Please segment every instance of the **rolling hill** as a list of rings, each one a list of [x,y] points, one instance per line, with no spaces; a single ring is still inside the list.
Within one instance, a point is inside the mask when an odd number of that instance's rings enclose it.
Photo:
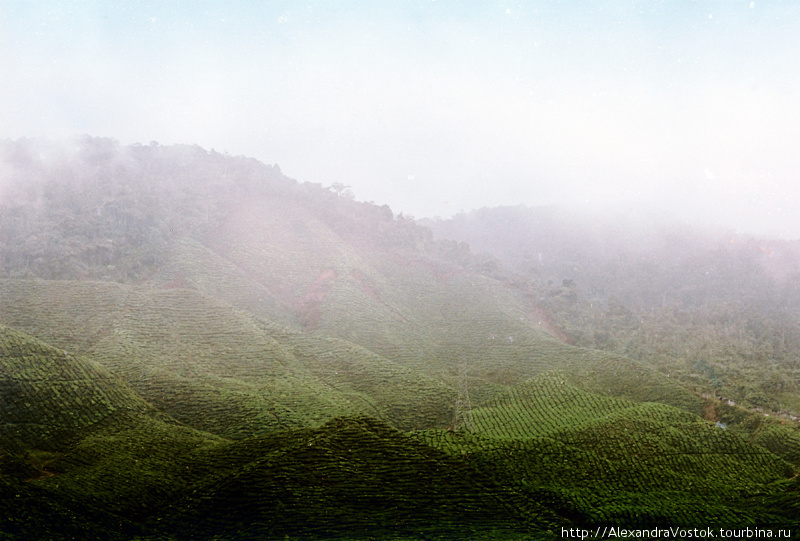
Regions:
[[[648,355],[572,342],[570,322],[558,303],[571,295],[569,286],[544,301],[531,281],[504,273],[499,263],[450,240],[434,240],[431,231],[385,207],[353,201],[340,191],[294,182],[273,166],[185,146],[121,146],[112,141],[87,138],[69,148],[37,141],[2,142],[4,196],[0,200],[0,450],[2,489],[0,532],[8,538],[184,539],[343,538],[557,538],[561,527],[727,526],[796,527],[800,509],[796,472],[800,466],[800,430],[795,422],[737,406],[662,370]]]
[[[541,507],[536,515],[525,514],[506,503],[507,490],[465,463],[424,445],[384,423],[369,417],[343,417],[315,429],[298,429],[233,441],[189,428],[151,408],[126,385],[90,361],[69,355],[4,326],[0,331],[3,355],[2,436],[4,532],[11,537],[65,539],[73,535],[121,538],[136,535],[202,539],[209,530],[236,537],[275,534],[331,536],[413,532],[521,532],[554,524],[558,517]]]

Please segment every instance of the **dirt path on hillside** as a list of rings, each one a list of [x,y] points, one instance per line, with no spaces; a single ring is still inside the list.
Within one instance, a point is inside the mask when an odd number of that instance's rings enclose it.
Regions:
[[[536,322],[538,327],[563,343],[571,345],[572,341],[568,334],[556,324],[552,317],[542,308],[532,301],[531,306],[528,312],[529,319]]]

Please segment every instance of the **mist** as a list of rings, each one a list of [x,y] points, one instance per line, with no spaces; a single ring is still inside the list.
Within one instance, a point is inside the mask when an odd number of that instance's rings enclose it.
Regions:
[[[259,3],[1,2],[0,7],[0,136],[66,138],[82,134],[114,138],[123,143],[191,144],[280,165],[282,172],[301,181],[350,186],[358,199],[389,204],[395,212],[418,217],[448,216],[488,205],[557,205],[596,214],[659,215],[698,225],[719,225],[745,232],[789,238],[800,238],[800,225],[793,212],[800,204],[800,160],[791,145],[800,137],[797,66],[800,52],[795,36],[800,8],[786,3],[759,1],[671,3],[604,1],[579,5],[548,2],[491,2],[474,5],[434,1],[365,4],[360,2],[312,3],[277,2]]]
[[[0,1],[0,481],[1,539],[443,539],[587,538],[592,531],[704,532],[723,537],[788,537],[800,527],[800,224],[798,73],[800,5],[757,0],[460,2],[433,0],[379,2]]]

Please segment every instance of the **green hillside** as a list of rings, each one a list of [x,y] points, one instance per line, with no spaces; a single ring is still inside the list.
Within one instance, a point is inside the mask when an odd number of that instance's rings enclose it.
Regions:
[[[2,395],[2,432],[16,435],[2,441],[3,533],[10,539],[44,538],[155,539],[204,539],[210,531],[224,539],[303,537],[308,538],[464,538],[487,539],[556,538],[560,528],[608,523],[631,526],[692,526],[697,519],[708,525],[779,527],[793,526],[800,503],[792,484],[793,468],[783,460],[695,416],[672,407],[611,398],[577,389],[554,373],[534,378],[472,413],[474,432],[424,431],[406,435],[377,420],[362,417],[335,420],[315,429],[298,429],[233,441],[186,428],[145,406],[119,381],[81,357],[65,358],[63,352],[4,327],[2,337],[4,381],[35,381],[42,387],[94,371],[99,377],[64,390],[64,399],[39,406],[38,389],[24,385]],[[65,411],[82,420],[43,440],[37,433],[12,430],[20,425],[46,426]],[[14,413],[14,403],[27,404],[24,418]]]
[[[181,458],[197,447],[216,444],[219,440],[210,435],[186,429],[150,406],[120,380],[91,361],[71,355],[4,326],[0,326],[0,371],[2,382],[0,389],[0,458],[2,465],[0,507],[4,510],[0,531],[11,539],[116,538],[141,531],[135,518],[149,507],[158,508],[187,489],[178,468]]]
[[[266,322],[190,289],[149,289],[111,283],[13,280],[0,282],[1,321],[38,336],[63,349],[79,353],[119,375],[146,400],[187,425],[228,437],[242,437],[276,429],[318,425],[336,416],[360,414],[376,415],[402,427],[414,428],[441,425],[449,415],[452,393],[444,384],[410,370],[358,346],[338,339],[305,334]]]
[[[503,270],[501,263],[452,240],[435,240],[431,231],[385,207],[354,201],[341,191],[293,181],[274,167],[193,147],[130,146],[88,138],[58,152],[35,141],[1,142],[0,156],[7,179],[0,205],[0,539],[414,539],[560,539],[561,527],[800,527],[800,428],[790,412],[768,410],[797,400],[791,361],[796,332],[789,318],[779,325],[764,312],[720,312],[709,309],[629,306],[569,281],[547,285],[548,274]],[[548,273],[570,268],[566,256],[548,267]],[[604,256],[596,273],[606,273],[616,259]],[[616,287],[646,290],[647,281],[624,283]],[[581,277],[598,276],[584,258]],[[581,246],[580,234],[567,247]]]
[[[369,320],[355,321],[365,333],[353,333],[350,339],[363,341],[360,345],[317,330],[307,333],[270,323],[188,288],[153,289],[98,282],[0,280],[1,321],[67,350],[81,353],[126,380],[137,392],[164,412],[193,427],[229,437],[239,437],[281,428],[317,425],[338,415],[373,414],[405,429],[443,427],[451,422],[459,365],[469,365],[470,389],[476,404],[538,373],[556,369],[567,372],[571,381],[585,388],[634,399],[667,402],[698,414],[703,412],[703,401],[664,376],[623,357],[562,345],[522,320],[498,314],[495,320],[453,319],[438,315],[438,325],[398,325],[391,335],[397,348],[386,348],[381,356],[370,349]],[[425,310],[439,315],[445,310],[435,302],[449,297],[421,301],[414,316],[410,304],[407,312],[421,322]],[[421,348],[425,350],[409,360],[410,353]],[[487,302],[483,308],[489,315],[493,306]],[[487,284],[489,292],[500,286]]]
[[[0,395],[3,415],[1,436],[5,447],[32,446],[44,449],[58,449],[63,443],[72,441],[94,426],[131,415],[156,414],[153,408],[123,384],[121,380],[95,364],[86,362],[62,350],[58,350],[4,326],[0,326],[0,363],[2,363]]]
[[[642,527],[710,525],[722,526],[739,525],[781,526],[796,521],[800,507],[800,495],[786,491],[792,485],[796,467],[744,437],[680,409],[657,403],[639,403],[584,391],[569,384],[563,374],[547,374],[528,381],[471,413],[472,432],[456,434],[438,431],[418,432],[420,440],[457,456],[467,456],[472,463],[534,499],[548,502],[556,509],[580,523],[594,525],[625,523]],[[769,499],[781,503],[764,506]],[[800,449],[795,438],[792,451]]]
[[[0,405],[3,438],[0,442],[2,531],[8,539],[91,537],[113,539],[137,535],[148,538],[203,539],[208,531],[232,538],[271,536],[367,537],[375,535],[486,535],[543,531],[564,520],[536,503],[520,503],[519,498],[466,464],[420,443],[384,423],[370,418],[348,418],[330,422],[317,429],[297,429],[233,442],[187,428],[147,407],[129,388],[89,361],[70,357],[31,338],[4,327],[0,329],[3,383]],[[43,401],[41,388],[51,389],[62,398]]]
[[[299,535],[305,538],[431,538],[440,539],[463,538],[531,538],[552,535],[558,525],[569,524],[544,507],[497,483],[459,458],[449,456],[370,418],[352,418],[333,421],[316,430],[297,431],[284,436],[266,437],[237,444],[227,451],[252,456],[253,461],[186,504],[181,502],[179,515],[171,518],[171,523],[181,525],[190,524],[189,538],[202,538],[204,532],[215,531],[234,538],[250,538],[267,531],[272,536]]]

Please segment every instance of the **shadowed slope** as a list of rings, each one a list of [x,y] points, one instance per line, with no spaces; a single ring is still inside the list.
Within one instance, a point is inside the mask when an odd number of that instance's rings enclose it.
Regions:
[[[436,538],[527,538],[526,534],[540,537],[564,521],[548,510],[493,481],[460,460],[426,446],[380,422],[367,418],[337,419],[317,429],[263,437],[236,443],[226,453],[251,457],[251,462],[214,486],[208,486],[179,507],[167,523],[192,524],[187,533],[191,539],[203,539],[203,532],[213,531],[236,538],[281,537],[285,535],[300,535],[306,538],[417,538],[430,535]]]
[[[152,410],[121,382],[81,357],[64,357],[62,352],[15,331],[0,327],[0,342],[4,383],[0,401],[0,424],[4,427],[0,444],[0,532],[9,539],[51,538],[154,539],[205,539],[214,534],[236,538],[272,538],[285,535],[356,538],[420,535],[493,538],[541,533],[565,522],[547,509],[494,482],[464,462],[429,447],[373,418],[348,418],[332,421],[317,429],[282,431],[234,442],[189,429]],[[57,391],[51,400],[41,400],[43,387]],[[81,388],[58,386],[65,382],[79,382]],[[54,422],[60,430],[48,430]],[[24,382],[12,387],[7,382]]]
[[[0,428],[0,441],[10,444],[57,449],[66,445],[97,425],[123,420],[132,415],[156,415],[154,409],[126,386],[122,381],[97,365],[75,357],[65,351],[56,349],[21,333],[0,325],[0,402],[2,414]]]
[[[180,468],[181,458],[191,449],[220,441],[209,435],[189,430],[155,410],[120,380],[95,363],[63,352],[21,333],[0,325],[0,510],[0,531],[11,539],[122,539],[148,531],[136,523],[136,516],[147,508],[157,508],[187,489]]]

